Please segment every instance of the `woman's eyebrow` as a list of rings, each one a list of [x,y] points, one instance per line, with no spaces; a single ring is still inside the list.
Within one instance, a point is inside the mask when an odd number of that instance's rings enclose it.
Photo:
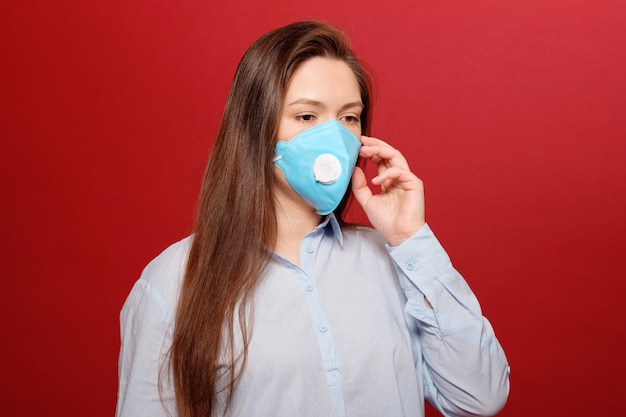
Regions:
[[[315,107],[324,108],[326,107],[322,102],[315,100],[304,98],[300,98],[288,104],[288,106],[297,105],[301,105],[301,104],[314,106]]]
[[[354,102],[344,104],[340,109],[340,111],[343,111],[350,108],[357,107],[361,108],[362,110],[364,107],[363,102],[359,100]]]
[[[305,98],[300,98],[288,104],[288,106],[299,105],[309,105],[323,109],[327,107],[325,104],[319,101]],[[343,111],[349,108],[358,107],[363,108],[364,106],[362,102],[360,100],[348,103],[341,106],[340,111]]]

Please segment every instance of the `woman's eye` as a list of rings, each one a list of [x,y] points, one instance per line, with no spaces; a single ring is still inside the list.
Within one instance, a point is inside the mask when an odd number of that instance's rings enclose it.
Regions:
[[[315,117],[311,114],[302,114],[304,115],[300,115],[296,116],[296,119],[302,121],[308,122],[313,120],[314,118]]]
[[[353,115],[346,115],[348,116],[344,116],[343,119],[346,123],[359,123],[360,121],[358,117]]]

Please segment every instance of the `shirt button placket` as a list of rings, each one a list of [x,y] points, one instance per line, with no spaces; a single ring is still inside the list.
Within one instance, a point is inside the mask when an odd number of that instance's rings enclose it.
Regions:
[[[312,278],[311,274],[313,270],[313,265],[314,259],[310,256],[305,256],[314,254],[315,250],[313,245],[314,241],[311,236],[306,236],[302,243],[304,250],[303,257],[301,260],[301,267],[306,271],[304,283],[303,288],[307,293],[311,294],[314,290],[314,286],[312,283]]]

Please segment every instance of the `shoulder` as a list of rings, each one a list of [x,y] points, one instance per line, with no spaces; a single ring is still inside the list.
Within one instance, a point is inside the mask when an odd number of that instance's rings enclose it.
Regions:
[[[385,239],[374,229],[370,227],[358,225],[352,225],[342,227],[343,243],[345,247],[350,248],[357,246],[361,248],[368,248],[376,251],[381,250],[386,253],[385,247],[386,243]]]
[[[350,239],[365,239],[374,243],[378,243],[378,244],[382,241],[383,245],[385,242],[381,235],[373,228],[368,226],[360,225],[349,225],[342,227],[342,234],[346,237]]]
[[[147,265],[144,269],[139,279],[135,284],[129,296],[129,301],[134,299],[135,303],[141,300],[149,299],[158,305],[166,314],[170,314],[175,308],[186,267],[188,257],[193,237],[189,236],[169,246],[151,261]]]
[[[176,277],[182,276],[185,270],[193,236],[189,236],[169,246],[149,263],[145,268],[142,274],[142,279],[148,280],[154,285],[159,285],[170,281]]]

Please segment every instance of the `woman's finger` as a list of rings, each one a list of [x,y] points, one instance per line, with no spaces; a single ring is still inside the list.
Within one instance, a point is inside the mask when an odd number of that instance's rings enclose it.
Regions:
[[[372,192],[367,184],[367,180],[365,175],[362,169],[357,166],[354,170],[352,177],[352,191],[354,196],[361,206],[365,206],[368,199],[372,197],[373,193]]]
[[[408,164],[405,158],[398,150],[379,140],[376,140],[376,143],[370,142],[372,144],[363,143],[360,152],[360,156],[368,159],[377,164],[379,164],[384,161],[388,161],[388,166],[399,166],[408,168]]]
[[[376,177],[372,178],[371,182],[376,185],[382,185],[386,183],[394,182],[400,186],[403,190],[410,190],[417,189],[420,180],[410,171],[406,169],[398,167],[389,167],[389,168],[379,173]]]

